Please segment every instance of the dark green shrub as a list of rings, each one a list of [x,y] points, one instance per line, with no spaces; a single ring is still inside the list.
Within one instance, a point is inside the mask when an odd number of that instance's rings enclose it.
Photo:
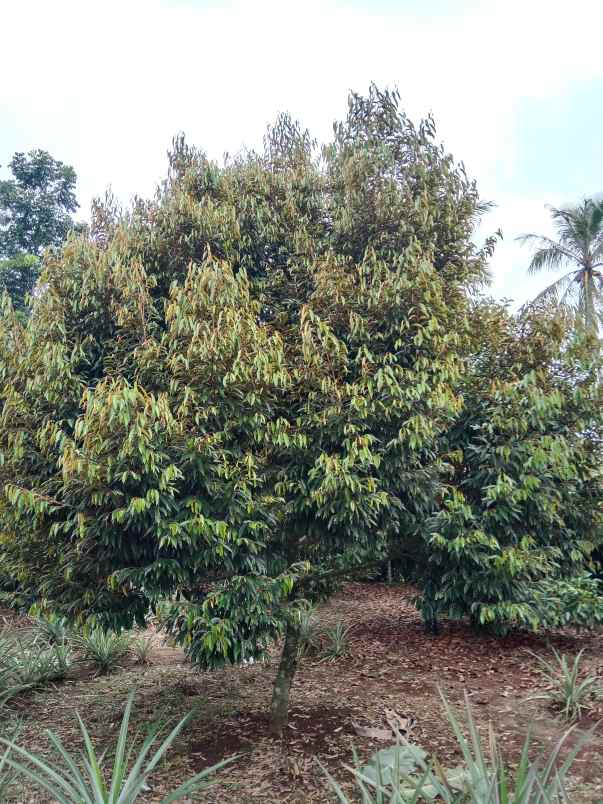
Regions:
[[[603,441],[603,387],[600,382],[600,357],[579,340],[568,343],[565,328],[556,313],[528,311],[515,320],[493,306],[476,318],[475,351],[461,384],[464,389],[464,404],[454,425],[444,438],[448,451],[449,475],[437,513],[429,520],[425,535],[426,560],[417,575],[423,593],[420,605],[427,622],[442,613],[452,617],[470,617],[473,624],[502,633],[511,627],[543,628],[566,624],[593,625],[602,620],[603,600],[596,582],[584,576],[603,534],[603,493],[600,445]]]

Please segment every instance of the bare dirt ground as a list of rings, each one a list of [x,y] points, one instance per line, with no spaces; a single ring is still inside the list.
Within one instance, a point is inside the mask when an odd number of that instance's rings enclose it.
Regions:
[[[216,785],[190,800],[213,804],[245,801],[295,804],[332,801],[325,784],[324,767],[343,783],[351,781],[341,764],[351,763],[353,746],[363,760],[386,744],[358,736],[356,726],[383,727],[386,707],[414,721],[409,737],[452,768],[461,760],[443,713],[439,688],[454,706],[462,707],[465,690],[469,696],[477,722],[485,730],[491,720],[512,763],[529,728],[538,746],[552,745],[566,728],[544,702],[525,700],[544,686],[535,660],[527,651],[547,656],[551,646],[572,656],[585,647],[584,669],[603,678],[603,634],[563,632],[545,635],[515,634],[502,639],[477,634],[464,623],[444,622],[439,636],[427,635],[411,599],[412,591],[399,586],[350,583],[320,611],[321,623],[328,625],[340,620],[352,627],[350,655],[331,664],[310,658],[302,660],[294,683],[288,736],[281,741],[268,737],[266,717],[277,660],[209,672],[193,671],[180,651],[163,645],[158,637],[148,667],[129,662],[109,676],[96,677],[90,668],[77,667],[64,682],[18,700],[24,723],[20,741],[32,750],[50,754],[44,728],[53,729],[70,748],[79,749],[81,743],[74,715],[79,710],[99,747],[114,745],[128,691],[134,687],[137,691],[132,730],[144,732],[151,724],[168,723],[194,709],[195,718],[172,749],[143,801],[152,803],[197,770],[237,753],[238,760],[219,774]],[[572,802],[603,802],[603,725],[575,763]],[[603,715],[603,704],[580,722],[579,729],[591,729]],[[21,789],[19,802],[45,802],[49,799]]]

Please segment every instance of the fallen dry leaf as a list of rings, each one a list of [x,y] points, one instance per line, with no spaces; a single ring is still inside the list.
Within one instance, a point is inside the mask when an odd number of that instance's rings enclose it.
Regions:
[[[385,708],[385,719],[394,734],[408,734],[414,723],[414,719],[400,716],[396,711],[390,708]]]
[[[383,741],[391,741],[395,738],[391,729],[387,729],[374,727],[362,726],[352,721],[352,724],[357,735],[362,737],[366,737],[370,739],[375,739]]]

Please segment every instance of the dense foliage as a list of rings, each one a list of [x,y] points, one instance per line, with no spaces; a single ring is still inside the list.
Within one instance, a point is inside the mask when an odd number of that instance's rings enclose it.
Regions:
[[[549,361],[544,386],[528,365],[495,383],[486,382],[487,361],[499,363],[498,345],[476,339],[473,319],[491,308],[471,301],[485,278],[490,241],[479,251],[471,237],[483,207],[473,183],[436,142],[431,119],[416,127],[397,109],[398,96],[373,89],[367,98],[351,95],[347,120],[335,127],[333,142],[318,152],[308,134],[283,116],[267,134],[264,154],[248,153],[218,167],[179,138],[174,144],[168,177],[152,201],[138,201],[126,217],[97,204],[90,232],[46,257],[43,290],[25,327],[19,324],[6,301],[1,323],[0,463],[2,560],[25,589],[35,590],[44,606],[68,616],[120,627],[142,619],[149,605],[168,596],[174,603],[168,625],[195,661],[209,666],[258,655],[279,633],[287,632],[273,713],[282,726],[289,684],[296,665],[298,620],[307,602],[328,594],[341,576],[390,556],[404,558],[424,587],[431,608],[451,607],[435,590],[444,585],[454,599],[459,585],[442,571],[441,557],[460,522],[478,533],[485,528],[481,506],[465,511],[462,496],[509,495],[507,476],[521,484],[515,468],[530,457],[531,431],[542,437],[533,464],[553,473],[540,491],[532,481],[519,487],[545,512],[557,476],[573,481],[558,505],[576,504],[571,526],[558,526],[553,512],[534,521],[548,526],[533,546],[520,534],[530,566],[550,547],[562,555],[546,566],[557,572],[583,568],[587,537],[582,532],[570,546],[559,543],[596,519],[591,509],[601,498],[593,482],[591,503],[583,499],[587,459],[574,468],[593,390],[589,372],[579,388]],[[460,450],[470,481],[454,478]],[[461,571],[483,571],[469,550]],[[514,539],[503,511],[495,532]],[[425,528],[439,509],[439,535]],[[515,430],[509,424],[508,409],[521,414]],[[576,391],[574,402],[559,402],[565,389]]]
[[[561,625],[571,622],[585,626],[603,620],[603,600],[596,581],[582,574],[592,563],[592,554],[602,538],[601,407],[600,358],[589,342],[567,343],[565,321],[557,315],[531,309],[514,318],[500,306],[481,302],[475,311],[472,353],[461,383],[464,405],[446,439],[452,471],[439,510],[430,522],[421,606],[428,619],[441,612],[458,617],[469,614],[475,623],[505,630],[513,624],[532,627]]]

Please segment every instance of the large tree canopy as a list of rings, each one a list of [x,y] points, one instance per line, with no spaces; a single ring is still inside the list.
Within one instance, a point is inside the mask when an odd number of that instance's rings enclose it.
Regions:
[[[73,168],[55,159],[45,150],[33,150],[29,154],[15,153],[9,164],[13,178],[0,181],[0,256],[10,257],[22,252],[40,256],[44,248],[62,243],[73,224],[70,214],[78,208],[75,193],[76,175]]]
[[[71,215],[78,207],[75,195],[76,174],[73,168],[54,159],[47,151],[33,150],[29,154],[15,153],[8,166],[12,174],[12,179],[0,180],[0,288],[7,290],[16,308],[23,311],[26,307],[25,298],[33,291],[39,272],[39,258],[45,248],[61,245],[74,225]]]
[[[174,602],[170,627],[195,661],[209,666],[257,655],[280,634],[287,634],[273,707],[275,726],[282,729],[295,657],[296,623],[304,602],[327,594],[342,575],[389,556],[401,556],[424,569],[414,571],[428,589],[431,534],[424,525],[438,510],[452,466],[453,430],[463,413],[463,383],[472,347],[473,294],[485,280],[490,241],[480,251],[471,238],[482,207],[474,184],[436,142],[431,120],[416,127],[398,110],[398,96],[372,89],[367,98],[351,95],[347,120],[336,126],[333,142],[318,152],[309,136],[285,116],[267,133],[264,154],[247,153],[219,166],[177,138],[167,179],[152,201],[138,201],[126,217],[98,204],[88,236],[75,239],[45,261],[42,293],[26,326],[18,327],[7,304],[1,330],[0,462],[2,559],[25,588],[36,589],[45,605],[70,615],[124,626],[144,616],[149,604],[168,595]]]

